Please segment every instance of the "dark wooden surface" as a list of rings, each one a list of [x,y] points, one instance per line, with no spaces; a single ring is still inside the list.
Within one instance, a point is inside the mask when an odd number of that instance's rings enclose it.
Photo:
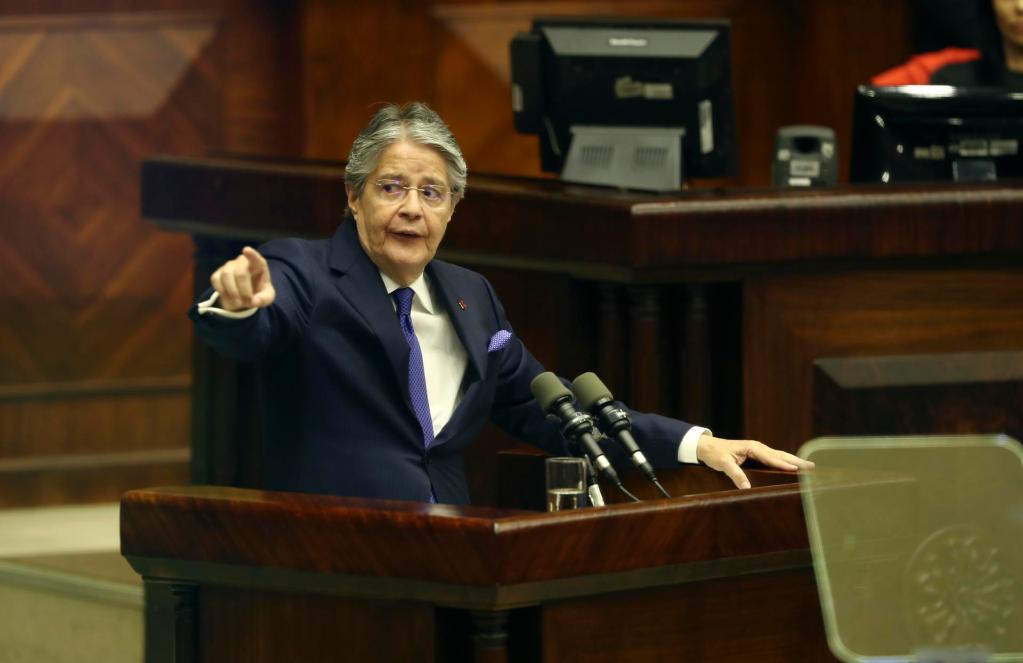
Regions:
[[[55,455],[0,460],[0,484],[4,488],[0,495],[0,508],[29,507],[97,501],[115,502],[125,490],[140,486],[161,485],[175,485],[188,482],[190,475],[190,453],[186,447],[162,450],[127,451],[108,453],[85,453],[77,455]]]
[[[456,507],[196,486],[130,492],[121,499],[121,551],[154,591],[147,640],[165,643],[178,639],[196,651],[196,660],[266,661],[331,649],[340,639],[372,661],[412,656],[418,660],[547,660],[738,660],[745,655],[768,661],[829,660],[810,564],[798,486],[791,475],[753,471],[755,487],[745,492],[729,489],[715,472],[696,466],[663,474],[662,479],[679,497],[552,514],[483,507]],[[504,640],[507,646],[480,650],[480,638]],[[737,630],[734,619],[753,623]]]
[[[477,588],[463,599],[445,599],[453,605],[471,606],[482,599],[491,609],[573,590],[543,584],[564,577],[620,573],[642,569],[807,549],[797,485],[782,483],[741,491],[730,490],[555,514],[516,512],[488,507],[461,507],[258,491],[224,487],[158,488],[127,493],[122,499],[121,522],[122,553],[130,559],[173,560],[415,580]],[[628,553],[581,555],[579,550],[598,551],[604,543],[622,537],[633,542]],[[517,585],[517,591],[509,597],[490,590]],[[706,468],[693,466],[684,472],[714,473]]]
[[[441,254],[474,265],[569,273],[578,277],[630,283],[664,282],[741,276],[758,265],[796,262],[928,259],[1009,256],[1023,251],[1023,189],[1013,182],[968,185],[944,184],[891,187],[861,185],[811,190],[773,189],[722,189],[658,195],[568,184],[549,180],[475,174],[446,234]],[[142,171],[142,215],[164,229],[203,235],[260,238],[289,236],[329,237],[343,219],[343,162],[257,161],[240,157],[181,158],[157,156],[147,159]]]
[[[1008,351],[829,358],[817,360],[813,369],[813,436],[856,435],[1005,433],[1017,439],[1023,439],[1023,412],[1018,405],[1023,402],[1023,350]]]
[[[545,640],[543,661],[582,661],[604,663],[634,663],[658,661],[704,661],[744,663],[751,660],[820,663],[837,660],[827,650],[816,586],[812,574],[804,570],[789,570],[766,574],[751,574],[691,583],[644,592],[629,592],[558,602],[547,607],[543,613],[543,630],[561,635]]]

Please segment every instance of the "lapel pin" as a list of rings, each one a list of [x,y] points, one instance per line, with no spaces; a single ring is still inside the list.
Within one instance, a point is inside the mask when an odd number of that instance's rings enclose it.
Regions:
[[[460,299],[459,298],[458,303],[459,308],[463,311],[467,310],[467,306],[464,300],[465,299]]]

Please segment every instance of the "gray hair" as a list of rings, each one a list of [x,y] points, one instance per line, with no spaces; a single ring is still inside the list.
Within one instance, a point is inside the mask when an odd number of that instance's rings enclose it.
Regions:
[[[368,178],[376,168],[381,154],[388,146],[402,139],[434,148],[438,151],[447,164],[447,173],[454,201],[463,196],[466,185],[467,169],[461,150],[449,128],[437,113],[421,102],[412,102],[404,105],[388,104],[379,109],[353,143],[345,172],[346,187],[361,198]]]

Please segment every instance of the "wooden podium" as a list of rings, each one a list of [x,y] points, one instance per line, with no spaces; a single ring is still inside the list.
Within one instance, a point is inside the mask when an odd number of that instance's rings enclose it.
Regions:
[[[697,466],[661,473],[661,480],[676,497],[551,514],[519,510],[354,499],[204,486],[133,491],[123,496],[121,514],[122,552],[146,582],[146,663],[313,661],[524,661],[833,661],[826,647],[797,484],[791,474],[751,470],[752,490],[730,490],[719,473]]]

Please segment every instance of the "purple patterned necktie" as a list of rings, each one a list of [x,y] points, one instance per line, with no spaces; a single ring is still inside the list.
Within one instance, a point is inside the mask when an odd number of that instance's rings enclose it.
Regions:
[[[409,393],[412,405],[423,432],[424,447],[428,447],[434,440],[433,426],[430,411],[421,349],[415,333],[410,315],[414,292],[411,288],[399,288],[392,293],[396,302],[401,328],[410,350],[408,368]]]

